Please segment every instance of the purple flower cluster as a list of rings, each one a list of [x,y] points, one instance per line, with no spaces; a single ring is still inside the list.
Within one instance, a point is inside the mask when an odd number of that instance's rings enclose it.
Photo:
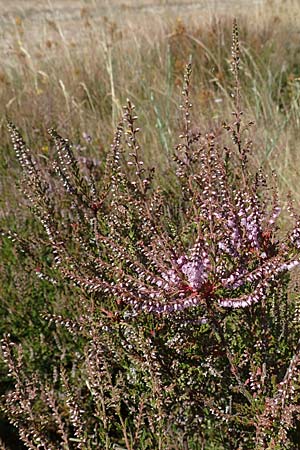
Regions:
[[[142,275],[143,271],[139,271],[138,286],[133,287],[133,283],[128,283],[131,293],[129,302],[136,311],[140,310],[161,313],[170,313],[201,305],[206,306],[210,304],[223,308],[244,308],[263,301],[274,287],[284,272],[290,271],[299,265],[297,246],[300,241],[299,227],[294,229],[286,238],[279,241],[276,236],[277,228],[277,220],[281,211],[276,194],[272,189],[269,197],[267,187],[263,193],[264,184],[256,180],[248,184],[232,186],[221,153],[212,134],[202,138],[199,148],[194,153],[198,154],[198,169],[204,174],[201,178],[194,174],[189,165],[189,198],[187,202],[190,206],[186,213],[186,219],[189,224],[195,224],[198,231],[194,238],[197,242],[189,249],[181,250],[175,246],[170,250],[173,242],[164,242],[156,252],[155,248],[162,240],[160,235],[154,235],[152,244],[148,246],[143,242],[148,260],[143,267],[146,273],[147,264],[155,269],[145,279]],[[180,164],[182,177],[184,178],[185,155]],[[166,255],[163,262],[161,254]]]

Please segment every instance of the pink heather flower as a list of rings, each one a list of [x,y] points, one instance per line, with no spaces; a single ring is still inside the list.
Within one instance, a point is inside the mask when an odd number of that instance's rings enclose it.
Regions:
[[[208,258],[205,258],[203,261],[199,260],[194,261],[190,261],[183,265],[181,270],[186,277],[190,286],[195,290],[199,290],[204,282],[207,280],[207,271],[210,266],[210,262]]]
[[[193,260],[189,259],[185,254],[181,256],[173,263],[175,267],[161,274],[161,277],[166,281],[165,285],[162,280],[157,280],[156,285],[163,288],[165,290],[170,290],[171,285],[178,285],[179,288],[183,286],[185,280],[191,289],[195,291],[199,290],[208,277],[208,273],[210,269],[210,261],[205,252],[203,252],[203,258],[202,260],[198,257]]]
[[[270,225],[276,224],[275,223],[278,217],[281,212],[281,207],[277,206],[276,206],[273,211],[271,218],[270,217],[268,224],[269,222],[269,226]]]

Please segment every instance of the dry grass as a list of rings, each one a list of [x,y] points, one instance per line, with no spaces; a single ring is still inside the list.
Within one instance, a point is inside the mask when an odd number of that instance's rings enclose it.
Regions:
[[[35,146],[41,158],[49,158],[49,147],[45,130],[51,126],[86,148],[82,133],[91,134],[93,141],[84,152],[98,158],[109,149],[113,129],[120,115],[125,100],[128,96],[137,106],[147,146],[146,159],[159,166],[163,177],[168,170],[169,160],[178,131],[178,107],[183,67],[191,54],[194,62],[194,117],[196,126],[205,127],[220,123],[231,111],[231,82],[228,60],[230,56],[230,34],[233,14],[237,16],[241,32],[243,55],[243,70],[244,106],[248,115],[256,121],[257,135],[255,161],[266,163],[277,170],[284,191],[291,190],[298,199],[300,191],[296,182],[298,161],[297,138],[299,127],[299,93],[300,57],[297,46],[300,5],[296,0],[253,1],[250,11],[248,2],[234,0],[225,2],[160,1],[114,1],[111,7],[108,2],[94,0],[90,2],[77,1],[70,3],[59,0],[45,4],[33,1],[13,2],[12,6],[3,1],[1,50],[6,60],[0,71],[0,125],[3,149],[7,149],[9,142],[5,128],[7,118],[13,120],[25,133],[26,139]],[[12,164],[10,154],[1,160],[2,171]]]

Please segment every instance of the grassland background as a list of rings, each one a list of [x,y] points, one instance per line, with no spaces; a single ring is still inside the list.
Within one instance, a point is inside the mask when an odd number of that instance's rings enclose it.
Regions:
[[[49,2],[17,1],[9,3],[1,2],[0,77],[0,121],[2,144],[7,149],[9,142],[5,129],[7,117],[11,119],[23,130],[42,158],[47,158],[46,127],[53,126],[79,144],[83,131],[93,137],[94,155],[107,151],[123,102],[128,96],[136,103],[144,131],[149,159],[159,158],[163,168],[177,136],[176,132],[177,110],[183,67],[191,53],[194,60],[194,120],[204,128],[224,119],[231,110],[229,61],[230,55],[230,29],[233,16],[237,17],[240,25],[244,67],[243,74],[244,106],[247,114],[255,120],[258,139],[258,148],[254,157],[275,167],[284,189],[290,189],[298,197],[297,168],[297,131],[299,123],[298,105],[299,89],[299,2],[291,0],[229,1],[151,1],[109,2],[101,1],[81,2],[55,1]],[[4,155],[3,164],[14,165],[9,156]],[[5,171],[4,178],[11,175]]]
[[[246,117],[254,120],[253,138],[254,142],[253,162],[277,173],[282,199],[289,191],[297,203],[300,198],[299,168],[300,164],[299,139],[300,113],[300,4],[297,0],[249,1],[243,0],[197,1],[63,1],[41,2],[27,1],[0,2],[0,149],[0,227],[18,232],[25,237],[34,237],[36,225],[18,188],[20,169],[13,154],[6,128],[7,119],[12,120],[21,130],[42,166],[53,158],[53,149],[47,134],[47,127],[54,127],[77,145],[77,156],[92,158],[101,164],[111,144],[113,132],[127,96],[135,103],[143,132],[142,142],[146,160],[157,168],[158,178],[169,188],[169,169],[173,149],[180,131],[178,108],[184,67],[191,54],[193,61],[193,123],[202,131],[216,127],[232,114],[232,83],[230,69],[231,26],[233,17],[237,17],[241,36],[243,105]],[[47,369],[53,356],[52,348],[59,338],[51,334],[51,329],[40,316],[46,311],[68,311],[72,309],[69,293],[62,289],[59,293],[32,276],[33,265],[28,256],[19,257],[10,242],[3,239],[0,250],[0,294],[1,334],[9,332],[29,348],[33,341],[41,356],[39,363]],[[6,370],[2,367],[3,393],[6,388]],[[86,135],[92,136],[91,142],[86,142]]]

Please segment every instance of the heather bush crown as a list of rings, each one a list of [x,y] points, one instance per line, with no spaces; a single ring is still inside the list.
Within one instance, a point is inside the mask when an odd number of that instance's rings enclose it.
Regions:
[[[233,98],[233,120],[206,131],[194,125],[191,95],[192,63],[186,66],[182,96],[182,128],[171,165],[174,196],[158,184],[154,168],[147,167],[140,142],[135,107],[131,101],[127,101],[104,165],[81,164],[76,155],[76,148],[54,130],[48,130],[56,152],[50,167],[39,166],[15,126],[10,123],[9,129],[16,154],[23,171],[22,189],[43,229],[38,237],[26,242],[14,234],[8,234],[23,253],[29,253],[36,267],[35,272],[43,281],[67,285],[74,298],[73,317],[45,313],[46,319],[59,329],[66,328],[77,342],[79,355],[71,370],[62,360],[44,380],[37,372],[31,377],[26,372],[22,348],[6,337],[3,341],[3,356],[15,385],[4,400],[4,409],[13,424],[18,427],[21,439],[28,448],[96,449],[101,448],[151,449],[246,448],[268,449],[293,448],[294,434],[299,428],[299,334],[297,297],[289,295],[290,272],[299,264],[300,229],[298,217],[290,204],[289,211],[294,223],[285,235],[278,232],[281,207],[274,177],[253,169],[250,158],[255,146],[250,138],[253,123],[244,120],[239,76],[240,66],[240,49],[237,26],[234,22],[232,46]],[[39,251],[44,244],[52,254],[47,263],[39,261]]]

